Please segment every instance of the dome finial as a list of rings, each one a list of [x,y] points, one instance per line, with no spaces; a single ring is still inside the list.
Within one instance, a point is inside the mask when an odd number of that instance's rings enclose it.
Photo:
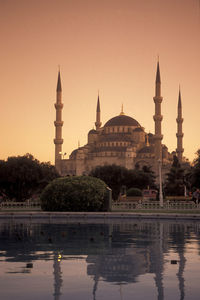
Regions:
[[[121,111],[120,115],[125,115],[123,109],[123,102],[122,104]]]

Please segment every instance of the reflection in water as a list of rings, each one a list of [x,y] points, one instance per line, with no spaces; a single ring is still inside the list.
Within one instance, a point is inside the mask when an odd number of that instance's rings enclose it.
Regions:
[[[163,237],[163,225],[164,224],[160,223],[157,232],[156,244],[157,242],[156,248],[157,250],[155,262],[155,283],[157,288],[158,294],[158,300],[160,300],[164,299],[164,295],[163,280]]]
[[[54,270],[53,275],[54,273],[54,300],[59,300],[60,298],[61,293],[62,279],[61,265],[61,256],[60,254],[55,252],[54,255],[54,261],[53,266]]]
[[[120,298],[123,299],[123,293],[125,285],[136,284],[147,274],[154,274],[155,287],[151,287],[157,290],[157,300],[164,300],[166,296],[166,279],[169,265],[173,262],[167,258],[172,253],[177,255],[178,270],[176,276],[177,276],[179,291],[179,299],[186,299],[185,292],[185,282],[184,275],[186,267],[186,263],[187,245],[193,245],[193,247],[199,245],[199,223],[178,223],[143,221],[134,221],[129,222],[96,224],[76,223],[56,224],[13,223],[0,223],[0,263],[4,262],[13,264],[25,262],[26,268],[17,271],[23,273],[25,269],[31,274],[34,270],[33,266],[35,261],[52,261],[54,281],[53,285],[53,300],[60,300],[66,298],[65,282],[65,278],[69,278],[72,270],[65,268],[63,273],[63,263],[78,257],[87,262],[87,272],[88,280],[93,277],[93,286],[91,286],[90,295],[94,300],[99,298],[97,296],[99,289],[103,294],[102,287],[102,281],[113,285],[118,285]],[[1,272],[7,273],[8,269],[5,267]],[[79,299],[84,299],[83,296],[79,298],[73,294],[74,298]],[[126,296],[126,299],[132,299],[132,297]],[[101,288],[97,287],[101,281]],[[196,286],[196,290],[200,287]],[[190,299],[195,299],[190,296]]]
[[[184,281],[185,281],[183,276],[184,272],[184,271],[186,260],[184,256],[184,253],[180,251],[179,252],[179,260],[180,258],[179,266],[179,270],[177,274],[177,277],[179,281],[180,296],[180,300],[183,300],[185,295],[184,286]]]

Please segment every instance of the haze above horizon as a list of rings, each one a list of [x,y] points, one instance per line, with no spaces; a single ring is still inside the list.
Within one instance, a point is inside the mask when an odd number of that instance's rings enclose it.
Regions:
[[[170,152],[175,150],[177,146],[176,136],[177,128],[176,124],[179,83],[181,87],[183,114],[183,127],[184,137],[183,141],[184,155],[192,161],[200,145],[198,142],[200,129],[199,119],[200,103],[200,9],[199,0],[150,0],[146,1],[126,0],[0,0],[1,67],[0,71],[1,93],[1,114],[0,125],[2,129],[0,159],[5,159],[9,156],[21,155],[29,153],[41,161],[50,161],[54,164],[55,109],[58,66],[60,64],[64,106],[63,111],[63,137],[64,141],[63,150],[68,156],[78,145],[79,140],[81,146],[87,143],[87,132],[94,127],[96,115],[96,109],[98,89],[100,97],[102,123],[119,114],[123,103],[125,114],[134,118],[144,127],[145,131],[154,133],[154,123],[153,119],[154,111],[155,79],[157,58],[159,54],[163,98],[162,107],[163,122],[162,123],[163,143],[167,145]]]

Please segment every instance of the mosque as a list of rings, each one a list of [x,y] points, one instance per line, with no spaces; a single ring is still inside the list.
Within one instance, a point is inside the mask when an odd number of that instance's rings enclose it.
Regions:
[[[63,110],[61,78],[59,70],[57,84],[55,110],[56,108],[55,135],[54,143],[55,145],[55,167],[62,176],[73,175],[87,175],[91,170],[97,166],[102,166],[108,164],[114,164],[122,166],[128,169],[141,168],[144,166],[150,166],[157,176],[158,174],[159,165],[161,165],[163,175],[169,171],[174,155],[177,155],[180,163],[184,163],[185,159],[183,156],[183,139],[182,122],[183,124],[182,111],[181,94],[179,89],[177,117],[177,131],[176,135],[177,139],[177,149],[170,154],[166,145],[162,144],[163,135],[162,134],[162,123],[161,106],[163,98],[161,95],[161,80],[159,62],[157,64],[155,87],[155,95],[153,98],[155,106],[155,113],[153,117],[155,125],[155,133],[147,133],[140,123],[130,116],[124,114],[123,107],[119,115],[114,117],[109,120],[102,126],[101,119],[100,100],[98,95],[97,103],[95,129],[91,129],[88,133],[88,139],[87,144],[72,151],[68,159],[63,159],[62,148],[63,141],[62,136],[62,128],[63,124],[62,117],[62,108]]]

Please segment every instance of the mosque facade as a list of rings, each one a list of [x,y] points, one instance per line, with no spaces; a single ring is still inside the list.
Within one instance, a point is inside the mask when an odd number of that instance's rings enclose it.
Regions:
[[[114,117],[109,120],[102,126],[101,119],[100,100],[98,95],[97,103],[95,129],[91,129],[88,134],[87,144],[72,151],[68,159],[63,159],[62,146],[63,142],[62,135],[62,128],[63,124],[62,117],[62,111],[63,107],[62,98],[62,92],[60,71],[58,75],[57,90],[57,94],[55,106],[56,111],[55,132],[55,137],[54,141],[55,147],[55,167],[62,176],[86,175],[97,166],[102,166],[108,164],[114,164],[122,166],[128,169],[141,168],[144,166],[150,166],[157,176],[158,174],[159,165],[161,165],[163,174],[166,174],[171,166],[174,155],[177,155],[180,163],[184,163],[185,159],[183,156],[183,137],[182,122],[183,124],[182,111],[181,94],[179,89],[177,116],[177,131],[176,135],[177,139],[177,149],[170,153],[166,145],[162,143],[163,136],[162,133],[162,121],[163,117],[161,113],[161,106],[163,99],[161,95],[161,80],[159,63],[158,61],[157,66],[155,85],[155,96],[153,97],[155,108],[155,113],[153,117],[155,128],[154,133],[147,133],[140,123],[130,116],[124,114],[123,107],[119,115]]]

